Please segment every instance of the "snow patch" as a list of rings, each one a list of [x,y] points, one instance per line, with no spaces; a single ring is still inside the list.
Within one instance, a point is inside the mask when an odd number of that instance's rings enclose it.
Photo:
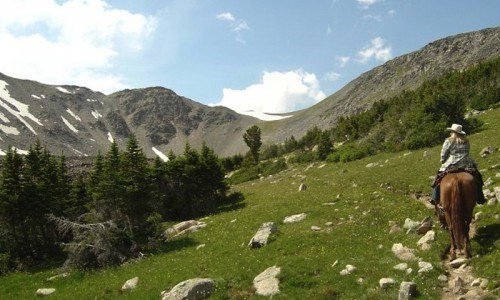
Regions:
[[[61,117],[66,126],[71,130],[76,133],[78,133],[78,130],[70,123],[62,116]]]
[[[74,113],[68,108],[66,111],[78,121],[81,121],[81,118]]]
[[[114,139],[110,132],[108,132],[108,139],[112,144],[114,141]]]
[[[163,153],[154,147],[152,147],[153,152],[161,159],[165,162],[169,161],[169,158]]]
[[[16,148],[17,147],[13,147],[13,150],[17,153],[21,155],[26,155],[30,152],[29,151]]]
[[[69,94],[73,94],[73,93],[62,87],[57,87],[55,88],[61,92]]]
[[[6,155],[6,151],[5,153],[4,151],[0,149],[0,156],[5,156]]]
[[[242,114],[254,117],[264,121],[270,121],[279,120],[291,117],[294,115],[284,115],[272,114],[264,113],[253,111],[246,111],[244,112],[239,112]]]
[[[30,96],[36,99],[42,99],[38,96],[33,94]]]
[[[37,123],[38,125],[43,126],[43,124],[34,116],[29,112],[29,106],[16,100],[11,97],[9,92],[6,87],[8,84],[7,82],[0,80],[0,100],[5,100],[0,102],[0,106],[2,107],[17,118],[31,131],[36,135],[37,134],[33,127],[23,118],[26,117]],[[12,108],[12,106],[16,108],[17,111]]]
[[[45,95],[42,94],[41,97],[43,99],[45,99]]]
[[[1,111],[0,114],[0,120],[5,123],[11,122],[10,121]]]
[[[90,113],[94,116],[95,119],[100,119],[98,118],[103,116],[98,112],[99,111],[94,110]]]
[[[17,128],[10,126],[5,126],[7,125],[0,124],[0,130],[4,132],[6,134],[19,135],[20,132],[19,132]]]

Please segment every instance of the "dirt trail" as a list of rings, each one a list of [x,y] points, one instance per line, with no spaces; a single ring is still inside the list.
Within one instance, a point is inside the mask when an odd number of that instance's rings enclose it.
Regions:
[[[484,287],[487,282],[480,278],[475,277],[473,273],[473,267],[466,263],[459,267],[452,267],[448,257],[445,257],[442,262],[443,267],[446,271],[446,281],[443,277],[443,293],[442,300],[472,300],[481,299],[485,296],[492,295],[485,292]],[[476,235],[476,225],[473,219],[470,228],[469,235],[471,239]],[[434,206],[429,203],[427,198],[422,196],[421,200],[428,209],[434,210]]]

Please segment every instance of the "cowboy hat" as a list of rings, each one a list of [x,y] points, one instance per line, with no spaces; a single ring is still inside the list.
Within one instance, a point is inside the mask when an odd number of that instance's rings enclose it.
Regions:
[[[459,134],[465,135],[466,134],[462,129],[462,125],[456,124],[452,124],[452,126],[451,127],[446,129],[447,131],[451,131],[455,132]]]

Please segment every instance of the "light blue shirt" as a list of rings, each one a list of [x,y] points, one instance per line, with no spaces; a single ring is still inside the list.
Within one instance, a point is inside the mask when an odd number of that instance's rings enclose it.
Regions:
[[[470,146],[468,142],[462,143],[452,142],[451,138],[447,138],[444,142],[442,147],[441,154],[441,162],[442,164],[439,170],[440,171],[452,170],[466,168],[470,168],[475,169],[476,167],[474,160],[469,156],[469,150]]]

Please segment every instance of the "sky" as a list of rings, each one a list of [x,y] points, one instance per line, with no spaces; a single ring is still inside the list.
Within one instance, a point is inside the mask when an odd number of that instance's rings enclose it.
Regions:
[[[0,0],[0,72],[13,77],[38,81],[46,84],[83,86],[108,94],[128,88],[142,88],[156,86],[168,88],[180,95],[207,105],[223,105],[241,113],[287,113],[309,107],[329,96],[365,72],[393,58],[418,50],[433,41],[460,33],[500,26],[500,0],[237,0]]]

